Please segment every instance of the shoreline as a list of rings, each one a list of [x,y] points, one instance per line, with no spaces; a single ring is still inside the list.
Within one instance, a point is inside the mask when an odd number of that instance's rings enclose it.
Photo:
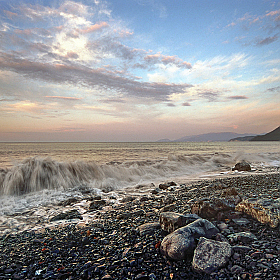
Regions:
[[[245,251],[234,252],[226,266],[211,274],[202,274],[194,271],[191,266],[191,260],[172,261],[161,254],[158,245],[167,233],[159,229],[149,234],[143,235],[139,234],[138,227],[146,223],[159,222],[159,215],[163,208],[173,204],[170,211],[183,214],[191,213],[192,200],[215,195],[215,190],[210,186],[216,184],[224,184],[230,187],[234,187],[243,199],[251,197],[260,198],[280,198],[280,172],[263,174],[249,174],[216,179],[200,180],[163,191],[156,194],[140,196],[117,205],[98,210],[95,215],[96,219],[93,223],[86,225],[82,228],[76,227],[74,223],[61,228],[49,229],[37,233],[29,231],[0,237],[0,278],[5,279],[233,279],[279,279],[280,263],[280,248],[279,227],[273,228],[259,222],[246,214],[238,214],[238,217],[244,217],[248,222],[245,226],[236,224],[230,216],[219,219],[209,219],[215,226],[224,221],[230,234],[245,231],[255,234],[257,241],[251,242],[238,242],[231,244],[248,247]]]

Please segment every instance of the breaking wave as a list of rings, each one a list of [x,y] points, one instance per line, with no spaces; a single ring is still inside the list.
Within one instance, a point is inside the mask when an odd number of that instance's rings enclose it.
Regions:
[[[237,154],[233,155],[216,153],[209,155],[170,155],[164,160],[149,160],[125,162],[111,162],[103,165],[99,165],[92,161],[86,162],[82,161],[68,162],[59,162],[49,158],[43,158],[35,157],[29,158],[7,169],[0,169],[0,195],[19,195],[48,189],[51,190],[67,190],[82,184],[105,191],[110,191],[144,182],[151,182],[151,180],[164,180],[171,177],[186,176],[195,175],[210,172],[220,172],[230,170],[233,165],[239,160],[244,159],[242,154]]]

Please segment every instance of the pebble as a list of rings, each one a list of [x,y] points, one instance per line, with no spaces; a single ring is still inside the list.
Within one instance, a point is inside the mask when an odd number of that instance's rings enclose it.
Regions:
[[[208,280],[217,279],[221,280],[252,279],[266,279],[279,280],[280,264],[279,256],[280,250],[280,244],[279,229],[264,225],[247,215],[233,211],[219,220],[214,217],[211,221],[216,225],[225,223],[229,234],[234,234],[246,231],[254,234],[257,239],[244,241],[238,238],[231,244],[233,253],[226,265],[209,275],[201,274],[193,270],[191,260],[170,261],[160,253],[160,243],[167,233],[159,229],[140,235],[138,227],[147,223],[158,223],[161,208],[171,203],[174,207],[173,212],[190,214],[190,206],[196,199],[218,195],[218,193],[226,190],[228,186],[234,187],[242,197],[259,197],[262,193],[264,197],[272,193],[275,199],[279,198],[280,182],[280,174],[276,174],[233,177],[220,180],[201,181],[191,184],[177,186],[171,194],[168,190],[160,190],[159,194],[148,194],[145,199],[135,199],[120,203],[109,210],[103,211],[95,209],[94,221],[89,221],[83,228],[79,228],[75,223],[60,227],[47,228],[42,231],[24,231],[20,233],[0,236],[0,279],[99,279],[148,279],[152,280],[163,279],[199,279]],[[223,232],[212,238],[217,238],[228,240],[227,232]],[[243,224],[237,223],[232,219],[246,219],[249,223]],[[126,213],[131,213],[121,219],[117,218]],[[69,200],[67,203],[69,208],[74,201]],[[102,201],[102,197],[91,200],[94,201]],[[273,189],[277,189],[278,191],[269,192]]]

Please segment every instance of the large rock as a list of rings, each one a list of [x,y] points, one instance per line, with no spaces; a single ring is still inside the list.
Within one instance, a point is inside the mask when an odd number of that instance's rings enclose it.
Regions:
[[[250,198],[252,199],[248,199],[241,202],[236,206],[236,210],[247,214],[258,220],[260,222],[265,224],[269,224],[272,228],[276,228],[279,225],[280,221],[280,198],[276,199],[262,199]]]
[[[193,269],[197,271],[209,274],[218,269],[224,266],[228,261],[232,253],[232,249],[230,244],[226,242],[222,242],[211,240],[201,237],[197,246],[195,250],[193,259],[192,264]]]
[[[64,213],[61,213],[55,216],[50,219],[51,222],[61,220],[78,219],[83,219],[82,215],[80,214],[78,210],[74,209]]]
[[[214,235],[216,235],[219,231],[212,223],[207,220],[203,219],[199,219],[187,225],[176,230],[172,233],[166,236],[161,243],[161,248],[160,246],[161,253],[170,258],[176,260],[180,260],[185,259],[188,255],[192,255],[194,250],[196,246],[196,239],[203,237],[210,238]]]
[[[221,198],[214,197],[210,198],[207,198],[201,199],[192,204],[191,208],[191,212],[198,215],[203,218],[208,219],[215,218],[219,217],[219,213],[225,212],[228,211],[233,210],[235,209],[235,205],[230,201],[224,198]]]
[[[160,220],[160,225],[162,229],[162,230],[166,231],[170,233],[176,230],[177,229],[187,225],[188,224],[189,224],[200,218],[198,215],[194,214],[190,214],[184,215],[179,213],[171,212],[164,212],[162,213],[161,213],[159,218]]]
[[[240,162],[239,162],[235,164],[235,165],[232,169],[233,171],[237,170],[238,171],[251,171],[251,167],[250,164],[244,161]]]
[[[164,184],[159,184],[159,188],[163,190],[165,190],[172,186],[176,186],[177,184],[176,183],[172,181],[173,182],[162,183]]]

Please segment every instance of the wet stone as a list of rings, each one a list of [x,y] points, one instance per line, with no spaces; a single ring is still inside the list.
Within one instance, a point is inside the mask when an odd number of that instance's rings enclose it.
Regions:
[[[164,212],[162,213],[161,213],[159,218],[160,220],[160,225],[162,229],[163,230],[170,233],[181,227],[182,227],[200,218],[198,215],[194,214],[189,214],[183,215],[178,213],[172,212]]]
[[[214,235],[216,235],[219,231],[213,224],[207,220],[203,219],[199,219],[187,225],[176,230],[164,238],[161,243],[160,249],[163,255],[175,260],[180,260],[185,259],[188,255],[192,255],[194,250],[196,246],[195,241],[196,238],[203,237],[210,238]]]
[[[74,209],[64,213],[61,213],[55,216],[50,219],[51,222],[61,220],[79,219],[83,219],[82,215],[80,214],[78,210]]]
[[[223,266],[227,263],[230,257],[232,252],[231,245],[226,242],[221,242],[208,239],[201,237],[197,246],[195,250],[193,259],[192,264],[193,269],[197,271],[202,272],[209,274]]]
[[[94,210],[99,209],[103,206],[106,205],[106,201],[101,199],[95,199],[97,200],[93,200],[90,205],[89,208],[90,210]]]

